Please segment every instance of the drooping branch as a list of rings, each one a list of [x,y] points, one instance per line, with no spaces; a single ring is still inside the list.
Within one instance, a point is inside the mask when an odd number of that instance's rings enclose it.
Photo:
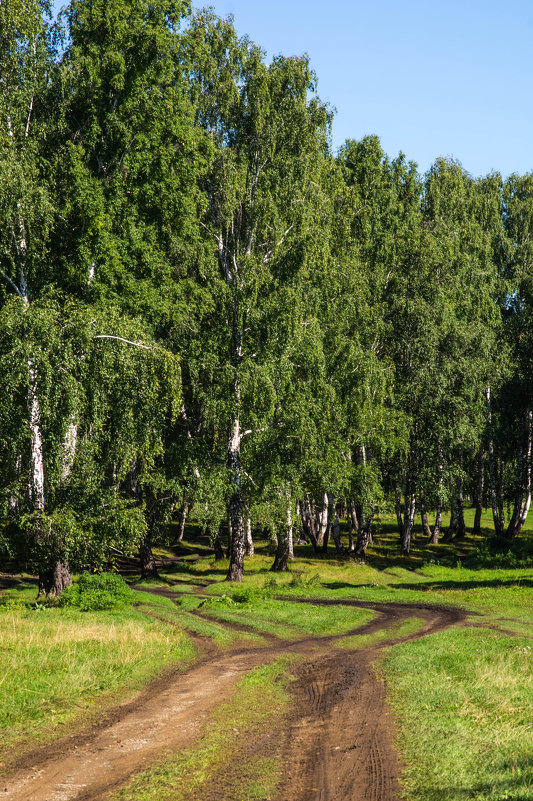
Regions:
[[[14,282],[4,271],[0,270],[0,273],[6,280],[20,297],[24,299],[24,296],[17,285]]]
[[[119,336],[111,335],[96,335],[95,338],[104,338],[116,340],[144,349],[151,351],[153,348],[138,342],[134,342]]]

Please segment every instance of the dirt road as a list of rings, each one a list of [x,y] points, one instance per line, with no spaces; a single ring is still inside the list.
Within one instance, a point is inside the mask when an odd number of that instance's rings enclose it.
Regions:
[[[256,666],[270,662],[289,652],[301,655],[299,678],[293,685],[294,702],[285,758],[287,773],[281,801],[392,801],[397,798],[400,768],[393,744],[394,725],[386,704],[385,688],[371,666],[380,651],[376,647],[355,651],[335,647],[336,637],[311,638],[295,641],[270,641],[266,646],[222,652],[212,651],[187,671],[160,678],[131,702],[118,707],[99,724],[74,738],[67,738],[25,757],[0,783],[0,801],[97,801],[117,789],[131,776],[172,752],[194,744],[214,707],[228,698],[237,681]],[[377,612],[377,618],[348,634],[370,634],[410,617],[424,618],[425,623],[417,633],[402,640],[414,639],[462,622],[464,615],[461,611],[419,606],[371,604],[342,601],[343,605],[371,608]],[[398,640],[382,642],[381,648]]]

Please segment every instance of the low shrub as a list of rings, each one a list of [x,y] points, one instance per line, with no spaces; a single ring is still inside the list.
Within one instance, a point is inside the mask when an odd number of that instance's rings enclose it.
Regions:
[[[522,538],[511,540],[503,538],[492,537],[486,540],[463,561],[463,565],[472,569],[484,568],[503,569],[526,568],[533,566],[533,541],[529,538]]]
[[[60,605],[76,607],[83,611],[99,611],[124,606],[132,602],[133,594],[126,582],[117,573],[110,573],[93,574],[85,573],[80,576],[78,583],[67,588],[63,593],[60,600]]]

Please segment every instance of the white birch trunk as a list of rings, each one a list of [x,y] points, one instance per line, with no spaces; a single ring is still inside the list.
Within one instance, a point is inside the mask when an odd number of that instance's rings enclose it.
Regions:
[[[78,432],[78,428],[77,423],[73,420],[71,420],[66,432],[63,443],[63,451],[61,463],[61,475],[64,482],[68,481],[73,467],[77,444]]]
[[[251,523],[251,519],[249,514],[246,514],[245,523],[245,552],[246,556],[250,557],[254,557],[254,544],[252,536]]]
[[[29,381],[27,400],[30,419],[31,445],[29,482],[28,491],[30,501],[33,509],[41,511],[45,509],[44,478],[44,465],[40,410],[37,385],[37,373],[31,359],[28,359]]]
[[[289,498],[287,506],[287,518],[288,540],[288,557],[290,560],[294,560],[294,552],[293,531],[292,508]]]

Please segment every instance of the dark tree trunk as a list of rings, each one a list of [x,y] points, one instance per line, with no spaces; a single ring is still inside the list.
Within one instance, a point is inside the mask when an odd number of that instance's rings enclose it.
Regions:
[[[500,463],[498,491],[498,510],[500,525],[500,529],[503,535],[505,532],[505,512],[504,499],[505,477],[505,460],[501,458]]]
[[[464,539],[466,535],[466,529],[464,517],[464,508],[463,485],[462,479],[459,479],[457,493],[457,528],[456,539]]]
[[[316,554],[323,550],[324,543],[324,539],[327,529],[327,504],[322,507],[320,511],[317,510],[317,504],[306,495],[300,506],[300,512],[302,524],[302,530],[305,537],[309,539]]]
[[[448,528],[445,534],[442,539],[443,542],[450,542],[456,534],[458,529],[458,512],[457,495],[455,491],[452,494],[452,501],[451,508],[450,523]]]
[[[215,560],[220,561],[226,558],[223,545],[223,530],[225,524],[221,523],[213,540],[213,546],[215,553]]]
[[[474,520],[473,534],[478,536],[481,532],[481,520],[483,508],[484,480],[484,449],[482,444],[480,447],[478,461],[478,475],[476,489],[476,508]]]
[[[439,498],[436,516],[435,524],[429,540],[430,544],[438,544],[440,533],[441,528],[442,512],[442,502]]]
[[[423,534],[429,541],[432,537],[432,533],[429,524],[427,510],[423,507],[420,511]]]
[[[60,597],[64,589],[72,584],[72,580],[68,564],[64,562],[58,561],[50,568],[39,574],[39,585],[38,592],[39,596],[44,595],[48,597],[55,598]]]
[[[229,581],[241,582],[243,578],[244,568],[245,536],[242,498],[240,492],[236,492],[232,497],[230,503],[231,538],[230,563],[226,579]]]
[[[157,578],[159,575],[157,569],[155,557],[153,556],[151,544],[151,538],[149,535],[141,542],[139,550],[139,555],[141,570],[141,578],[145,579],[150,578]]]
[[[363,525],[359,527],[356,546],[355,549],[355,554],[359,556],[364,556],[367,548],[372,542],[372,536],[373,514],[371,514],[366,520]]]
[[[314,552],[317,553],[317,549],[316,538],[313,529],[309,498],[306,495],[299,505],[299,509],[303,538],[311,542]]]
[[[511,539],[517,537],[520,533],[527,517],[531,501],[532,455],[532,412],[528,409],[525,416],[522,427],[517,473],[515,503],[513,513],[506,532],[506,537]]]
[[[287,526],[282,529],[277,538],[277,545],[274,563],[270,569],[274,572],[279,572],[288,570],[289,550],[289,527]]]

